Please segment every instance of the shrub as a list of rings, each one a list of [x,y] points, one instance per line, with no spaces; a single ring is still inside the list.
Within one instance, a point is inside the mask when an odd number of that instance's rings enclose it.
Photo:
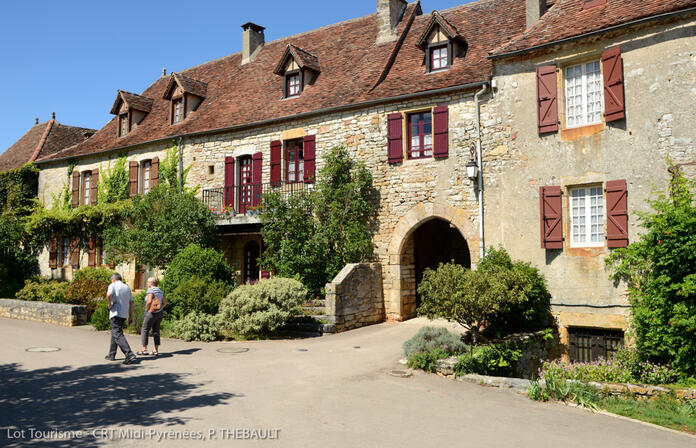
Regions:
[[[37,279],[33,280],[27,280],[24,287],[16,293],[16,298],[20,300],[33,301],[40,301],[54,303],[66,303],[66,293],[69,283],[61,281],[44,279]]]
[[[230,291],[231,287],[227,284],[221,281],[202,279],[194,275],[193,277],[183,280],[175,290],[167,295],[167,304],[168,312],[176,319],[181,319],[185,316],[194,311],[212,315],[217,313],[221,301]]]
[[[522,355],[523,342],[513,341],[508,341],[500,343],[494,343],[479,347],[472,354],[467,353],[460,356],[454,368],[456,374],[461,375],[471,373],[486,375],[511,377],[515,374],[517,366],[517,362]]]
[[[514,305],[526,300],[525,294],[532,288],[529,279],[517,271],[497,266],[491,266],[484,270],[471,270],[454,263],[441,263],[437,270],[426,269],[418,289],[423,302],[418,310],[419,314],[432,318],[442,318],[459,323],[471,332],[473,345],[478,344],[478,335],[485,323],[497,314],[506,312]]]
[[[197,244],[191,244],[177,253],[167,269],[163,278],[160,284],[161,289],[168,293],[173,292],[181,283],[194,277],[205,280],[215,280],[230,285],[234,285],[234,273],[232,268],[227,263],[223,254],[212,248],[202,248]]]
[[[531,286],[525,292],[523,300],[519,302],[511,303],[507,309],[492,315],[488,319],[485,332],[495,337],[502,337],[507,334],[522,332],[535,331],[545,327],[553,321],[550,312],[550,303],[551,295],[548,290],[545,278],[538,269],[527,262],[519,261],[513,261],[503,247],[497,249],[489,248],[484,258],[479,265],[478,269],[482,271],[498,268],[503,268],[518,273]]]
[[[690,190],[695,184],[689,183],[677,172],[671,183],[669,195],[662,193],[649,202],[653,212],[637,213],[639,222],[645,231],[627,247],[616,249],[606,260],[608,266],[613,270],[612,279],[627,282],[636,345],[643,360],[670,365],[686,377],[696,373],[696,339],[693,332],[696,327],[696,252],[694,242],[696,231],[696,204]]]
[[[430,350],[413,352],[408,356],[407,365],[412,368],[419,369],[432,373],[436,371],[437,365],[437,361],[440,359],[444,359],[450,355],[441,348],[435,348]]]
[[[100,331],[107,330],[111,328],[111,324],[109,318],[109,311],[107,301],[99,301],[90,319],[90,324],[95,327],[96,330]]]
[[[256,285],[240,285],[221,302],[220,308],[225,324],[231,332],[246,337],[256,337],[269,335],[284,326],[291,317],[300,313],[299,308],[306,297],[307,291],[299,281],[292,279],[275,277],[271,279],[261,280]]]
[[[107,284],[107,288],[111,281],[111,275],[115,273],[113,270],[106,267],[85,267],[73,272],[73,277],[72,281],[75,282],[87,278],[97,280]]]
[[[423,327],[411,338],[402,344],[405,356],[407,357],[416,352],[424,352],[436,349],[440,349],[449,355],[453,355],[465,352],[468,348],[462,341],[460,336],[449,332],[446,328],[427,327]]]
[[[180,320],[172,322],[171,334],[175,337],[180,338],[186,341],[199,341],[208,342],[216,340],[219,338],[221,327],[221,320],[220,316],[215,316],[195,311],[193,311]]]
[[[107,292],[109,283],[102,280],[86,276],[72,281],[66,290],[66,299],[67,303],[85,305],[88,307],[88,314],[94,310],[95,306],[95,299],[105,299]]]

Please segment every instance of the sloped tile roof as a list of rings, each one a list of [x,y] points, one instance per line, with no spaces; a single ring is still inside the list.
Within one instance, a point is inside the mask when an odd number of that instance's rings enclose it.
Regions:
[[[431,15],[431,17],[418,40],[418,46],[423,48],[433,26],[439,25],[443,33],[452,39],[463,40],[463,38],[455,27],[451,24],[436,10]]]
[[[179,73],[172,73],[170,76],[170,80],[165,92],[169,92],[172,88],[174,83],[178,84],[184,92],[192,94],[202,98],[206,98],[207,88],[207,83],[197,80]],[[164,94],[165,99],[169,98],[167,94]]]
[[[117,97],[110,112],[112,114],[118,114],[120,102],[124,101],[129,108],[148,113],[151,111],[153,101],[151,98],[122,90],[118,90]]]
[[[80,127],[66,126],[52,119],[45,122],[34,125],[24,135],[5,151],[0,154],[0,171],[18,168],[36,159],[49,157],[64,149],[85,141],[90,135],[94,134],[96,130]]]
[[[448,71],[425,74],[424,51],[415,46],[432,14],[421,15],[420,2],[409,3],[395,33],[403,39],[376,45],[377,30],[376,14],[366,16],[266,43],[249,63],[241,65],[241,53],[236,53],[177,73],[207,84],[206,97],[197,110],[186,117],[182,123],[169,124],[170,103],[162,97],[171,78],[159,78],[142,93],[141,97],[154,98],[150,112],[136,128],[123,137],[117,137],[117,119],[113,119],[86,142],[56,154],[53,159],[72,157],[132,146],[176,136],[250,125],[268,120],[289,118],[302,113],[312,113],[329,108],[354,105],[367,101],[488,81],[492,72],[492,62],[486,58],[490,51],[523,32],[525,20],[525,0],[482,0],[439,12],[469,44],[465,57],[456,59]],[[289,45],[309,55],[304,61],[310,63],[311,55],[321,66],[321,71],[312,84],[305,87],[301,95],[291,99],[283,99],[283,80],[273,71]]]
[[[583,9],[584,0],[558,0],[530,29],[493,51],[492,56],[497,57],[511,53],[517,53],[543,45],[597,31],[637,20],[690,8],[696,7],[696,0],[607,0],[606,4]]]

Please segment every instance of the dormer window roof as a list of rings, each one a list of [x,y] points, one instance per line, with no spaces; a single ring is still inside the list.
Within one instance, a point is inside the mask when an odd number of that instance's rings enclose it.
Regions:
[[[186,118],[188,114],[196,110],[204,99],[207,93],[207,83],[192,78],[179,73],[172,73],[164,93],[163,98],[170,101],[170,124],[175,124],[183,122]]]
[[[122,137],[129,133],[133,127],[138,125],[152,109],[153,99],[129,92],[118,90],[116,99],[111,109],[110,113],[118,116],[117,127],[117,136]]]
[[[447,21],[438,11],[434,11],[427,25],[423,30],[416,45],[425,51],[426,72],[435,72],[448,69],[452,64],[454,57],[466,49],[466,41],[459,33],[456,28]]]
[[[284,77],[284,85],[283,90],[285,98],[294,97],[300,95],[306,85],[311,83],[320,72],[318,58],[310,53],[294,45],[289,44],[274,71],[274,73]]]

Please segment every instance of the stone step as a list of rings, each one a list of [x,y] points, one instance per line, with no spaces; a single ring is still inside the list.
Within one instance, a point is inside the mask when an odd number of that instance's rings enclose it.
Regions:
[[[325,299],[312,299],[302,304],[303,307],[307,306],[308,307],[325,307]]]
[[[322,306],[302,306],[303,312],[307,315],[322,315],[326,314],[326,307]]]
[[[335,333],[336,331],[335,325],[332,323],[325,323],[305,321],[293,321],[286,324],[284,328],[285,332],[293,334],[306,333],[315,333],[319,335],[330,333]]]

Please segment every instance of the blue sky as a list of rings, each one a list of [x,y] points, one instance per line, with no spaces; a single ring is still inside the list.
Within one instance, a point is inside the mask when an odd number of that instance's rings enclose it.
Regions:
[[[241,24],[250,21],[266,27],[265,36],[268,41],[349,19],[373,13],[376,9],[376,0],[326,1],[322,0],[192,1],[119,0],[115,2],[97,0],[23,1],[4,1],[0,7],[0,54],[2,58],[0,69],[0,153],[9,147],[33,125],[36,116],[42,122],[48,120],[54,111],[60,123],[99,129],[111,118],[109,111],[118,89],[141,92],[159,76],[164,66],[168,72],[181,70],[241,50]],[[422,0],[422,7],[425,13],[467,3],[469,0]]]

